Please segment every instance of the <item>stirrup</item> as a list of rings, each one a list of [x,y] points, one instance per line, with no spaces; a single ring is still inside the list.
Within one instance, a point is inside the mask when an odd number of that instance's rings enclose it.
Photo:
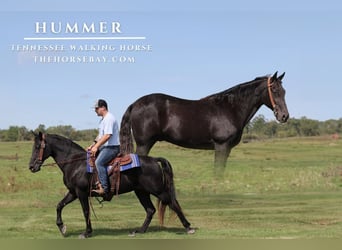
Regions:
[[[98,195],[102,195],[106,192],[105,191],[102,186],[101,183],[98,183],[97,186],[99,188],[91,190],[91,192],[97,193]]]

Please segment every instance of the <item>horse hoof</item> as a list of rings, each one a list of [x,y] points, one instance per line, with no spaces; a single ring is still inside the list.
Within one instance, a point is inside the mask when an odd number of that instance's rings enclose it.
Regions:
[[[90,233],[85,233],[87,232],[83,233],[79,235],[79,239],[85,239],[90,237],[93,235]]]
[[[135,237],[135,232],[131,232],[127,235],[130,237]]]
[[[131,231],[133,232],[129,232],[128,236],[133,237],[137,236],[136,235],[136,231]]]
[[[195,229],[191,228],[188,228],[187,230],[187,234],[194,234],[195,233]]]
[[[67,227],[63,224],[59,226],[58,227],[62,235],[65,236],[67,229]]]

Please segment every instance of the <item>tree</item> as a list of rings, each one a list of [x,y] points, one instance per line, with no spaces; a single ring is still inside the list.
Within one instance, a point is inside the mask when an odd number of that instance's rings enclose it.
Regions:
[[[266,120],[264,116],[262,115],[258,115],[252,120],[251,125],[252,128],[251,129],[252,132],[259,135],[263,135],[265,131]]]
[[[270,121],[265,124],[264,134],[267,136],[273,138],[271,137],[276,137],[278,128],[280,125],[275,121]]]
[[[43,132],[41,133],[46,133],[46,130],[45,125],[41,124],[39,124],[39,126],[33,131],[36,133]]]
[[[5,136],[4,141],[17,141],[18,139],[18,132],[19,130],[17,126],[10,126],[8,130],[7,129],[7,133],[5,133]]]
[[[338,120],[335,120],[331,119],[324,122],[322,122],[322,133],[325,134],[333,134],[341,132],[340,130],[341,128]]]
[[[319,122],[318,121],[309,119],[305,117],[302,117],[300,121],[300,127],[301,135],[306,136],[315,136],[320,135],[319,124]]]
[[[281,138],[288,137],[292,137],[299,136],[301,135],[300,126],[300,120],[299,120],[295,118],[290,118],[286,123],[281,125],[282,126],[278,126],[277,133],[278,137],[283,137]]]
[[[54,134],[58,134],[68,138],[72,139],[72,136],[75,135],[76,131],[71,125],[61,125],[57,126],[50,127],[45,131],[48,133]]]

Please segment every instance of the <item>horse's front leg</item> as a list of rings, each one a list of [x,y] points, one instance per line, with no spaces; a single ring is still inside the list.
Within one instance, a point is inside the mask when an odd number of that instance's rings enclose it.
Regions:
[[[225,143],[219,144],[221,143],[216,143],[215,146],[215,164],[214,169],[215,167],[215,173],[216,177],[223,177],[224,172],[227,161],[227,159],[231,151],[231,147],[227,144],[229,143]]]
[[[85,232],[80,235],[79,238],[87,238],[92,236],[92,229],[90,217],[90,208],[89,203],[88,194],[89,193],[80,191],[79,193],[78,191],[78,197],[80,201],[82,208],[86,224],[86,228]]]
[[[66,231],[66,227],[63,222],[62,217],[62,210],[65,206],[73,201],[78,197],[76,196],[69,191],[62,200],[58,203],[56,211],[57,211],[57,215],[56,224],[58,227],[63,236],[65,236]]]
[[[147,156],[149,153],[151,149],[155,143],[155,141],[149,141],[144,144],[138,144],[137,142],[136,150],[136,154],[141,155]]]

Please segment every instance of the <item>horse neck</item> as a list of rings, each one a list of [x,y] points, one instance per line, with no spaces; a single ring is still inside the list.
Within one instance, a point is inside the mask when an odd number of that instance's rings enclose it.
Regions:
[[[66,167],[71,159],[72,158],[76,158],[77,160],[80,156],[84,155],[85,158],[85,152],[75,145],[72,141],[59,139],[58,137],[54,138],[52,137],[47,143],[49,144],[51,151],[51,156],[55,161],[62,171],[64,172],[65,165]]]
[[[265,98],[267,97],[267,79],[265,80],[260,80],[241,87],[240,94],[235,95],[238,96],[234,100],[235,104],[234,106],[238,107],[237,110],[238,113],[241,118],[241,126],[244,127],[252,118],[255,114],[265,102]]]

